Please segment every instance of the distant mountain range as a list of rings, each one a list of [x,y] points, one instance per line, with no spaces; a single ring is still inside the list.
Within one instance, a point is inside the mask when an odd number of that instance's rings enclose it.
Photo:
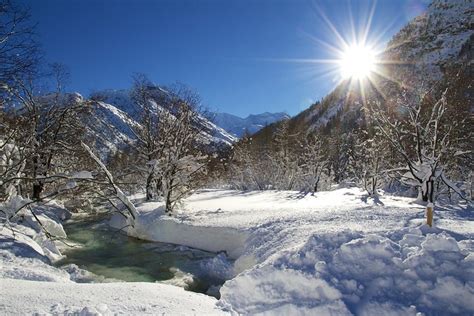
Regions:
[[[95,146],[104,158],[120,149],[124,148],[134,140],[134,135],[130,126],[139,125],[141,109],[131,101],[130,91],[126,89],[116,90],[109,89],[92,93],[89,102],[93,114],[86,117],[89,137],[95,141]],[[258,115],[250,115],[246,118],[241,118],[231,114],[223,113],[207,113],[200,116],[196,124],[200,126],[202,130],[200,143],[212,152],[230,146],[240,138],[245,132],[254,133],[269,124],[290,117],[284,113],[265,113]],[[156,108],[156,113],[161,112],[159,99],[160,95],[168,93],[165,89],[155,86],[152,93]],[[78,94],[72,94],[77,98],[84,98]]]
[[[216,125],[222,128],[236,137],[241,138],[245,133],[251,134],[255,133],[264,127],[268,125],[285,119],[289,119],[291,117],[289,115],[283,112],[272,113],[266,112],[265,113],[247,116],[246,118],[242,118],[228,113],[214,113],[214,117],[213,120]]]

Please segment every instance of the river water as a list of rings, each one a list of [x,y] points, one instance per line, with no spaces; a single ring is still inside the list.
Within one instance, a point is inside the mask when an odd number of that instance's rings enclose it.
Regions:
[[[212,253],[186,247],[163,243],[148,242],[129,237],[107,225],[107,219],[101,218],[77,219],[65,223],[64,228],[70,241],[78,246],[68,247],[62,251],[66,258],[58,262],[57,266],[65,266],[69,264],[75,264],[80,268],[109,279],[114,279],[129,282],[152,282],[161,281],[183,287],[188,290],[196,292],[209,294],[218,297],[218,287],[226,281],[218,277],[213,271],[209,271],[210,263],[217,255]]]

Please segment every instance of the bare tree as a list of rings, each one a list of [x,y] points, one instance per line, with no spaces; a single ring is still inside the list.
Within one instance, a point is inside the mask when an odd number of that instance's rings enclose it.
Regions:
[[[161,191],[165,200],[166,211],[171,212],[177,203],[191,191],[199,178],[199,175],[206,172],[206,166],[207,156],[203,155],[199,148],[198,141],[202,135],[202,128],[196,124],[200,119],[200,115],[198,110],[199,104],[198,96],[181,87],[172,93],[169,107],[160,113],[160,129],[161,131],[159,141],[162,148],[162,154],[155,162],[155,169],[161,185]]]
[[[24,170],[25,175],[24,180],[32,184],[31,198],[35,200],[39,200],[46,184],[54,182],[57,173],[64,173],[74,168],[71,160],[78,155],[80,140],[81,131],[83,127],[79,116],[86,111],[87,107],[82,97],[72,94],[63,94],[63,88],[61,83],[57,83],[55,92],[42,95],[36,94],[34,82],[18,82],[18,88],[10,90],[11,95],[15,98],[17,105],[13,114],[16,118],[15,127],[18,131],[14,140],[16,145],[25,153],[26,164]],[[58,79],[63,78],[65,70],[57,65],[54,71]]]
[[[159,100],[154,99],[151,89],[154,87],[150,80],[144,74],[138,74],[134,76],[134,84],[131,93],[131,98],[135,105],[140,111],[139,125],[130,126],[137,141],[131,145],[138,153],[141,159],[138,165],[139,170],[145,174],[146,182],[145,186],[146,192],[146,199],[150,200],[157,196],[157,188],[152,186],[157,185],[156,178],[155,161],[162,155],[164,147],[160,143],[160,138],[167,137],[161,133],[171,132],[162,129],[160,125],[160,117],[158,105],[156,101],[165,101],[164,97]]]
[[[135,206],[121,189],[118,185],[111,173],[105,165],[91,149],[91,148],[84,143],[81,143],[82,148],[84,148],[88,154],[100,168],[101,172],[105,175],[106,181],[104,182],[90,181],[95,185],[94,193],[106,198],[109,203],[121,214],[126,217],[132,227],[133,226],[138,216],[138,212],[135,207]],[[127,212],[124,214],[114,201],[114,199],[118,200],[125,207]],[[103,193],[99,190],[103,189],[101,190],[107,189],[112,192]]]
[[[256,149],[252,143],[253,139],[247,133],[238,143],[234,144],[230,161],[229,175],[232,186],[237,189],[242,190],[264,190],[268,189],[272,182],[272,177],[273,167],[270,161],[270,151],[266,148],[262,148]]]
[[[272,187],[276,189],[291,190],[295,189],[298,180],[300,176],[299,162],[297,148],[297,142],[298,134],[292,134],[290,130],[289,121],[288,119],[279,123],[274,133],[273,140],[273,146],[272,150],[268,152],[267,156],[272,166]]]
[[[369,121],[367,126],[359,129],[355,134],[354,156],[355,156],[354,166],[351,167],[354,169],[354,175],[358,183],[366,190],[369,195],[374,196],[378,195],[377,190],[383,186],[386,174],[386,171],[389,167],[389,157],[392,150],[386,140],[377,128],[375,128]]]
[[[390,113],[379,103],[370,103],[369,112],[374,119],[378,128],[391,145],[399,153],[407,167],[398,169],[400,171],[406,170],[401,179],[406,183],[414,185],[419,188],[420,197],[424,202],[428,202],[428,206],[431,210],[436,198],[435,183],[438,179],[457,192],[462,193],[445,177],[444,162],[448,155],[454,155],[455,149],[451,146],[452,140],[450,136],[452,125],[448,123],[445,115],[447,107],[446,90],[433,105],[427,92],[414,97],[410,95],[405,91],[399,99],[397,104],[399,112]]]
[[[22,148],[16,145],[14,140],[15,140],[17,131],[16,129],[8,130],[8,134],[0,136],[0,200],[8,200],[18,193],[17,189],[26,164],[26,156]],[[16,124],[13,122],[9,122],[13,126]]]
[[[0,198],[10,196],[18,185],[19,181],[18,178],[25,167],[25,158],[24,149],[16,144],[15,141],[19,135],[20,131],[19,125],[21,121],[17,118],[5,115],[5,106],[12,103],[12,92],[17,88],[17,84],[26,78],[31,78],[35,72],[38,62],[38,44],[35,39],[35,26],[30,20],[30,14],[27,9],[8,0],[0,0]],[[16,180],[5,183],[5,179],[11,179],[16,178]]]
[[[3,92],[15,86],[17,82],[32,76],[35,71],[38,64],[39,54],[39,47],[36,40],[35,29],[35,25],[31,23],[30,14],[28,10],[10,0],[0,0],[0,86],[3,90]]]
[[[151,83],[146,76],[139,74],[134,77],[134,86],[131,93],[132,100],[140,112],[139,125],[131,126],[136,140],[131,145],[138,154],[138,171],[145,176],[145,187],[147,201],[161,196],[165,200],[166,212],[171,212],[177,203],[191,191],[199,180],[199,176],[206,171],[207,157],[201,153],[204,134],[202,121],[203,117],[200,111],[200,101],[197,95],[182,85],[178,85],[164,89]]]
[[[335,126],[328,137],[326,148],[327,148],[329,161],[328,172],[335,183],[340,183],[346,180],[353,180],[354,176],[354,167],[356,163],[354,155],[355,135],[350,131],[344,132],[339,126]]]
[[[328,162],[322,139],[317,134],[307,136],[303,141],[302,146],[301,164],[303,183],[302,185],[303,189],[311,191],[313,194],[318,191],[322,176],[327,168]]]

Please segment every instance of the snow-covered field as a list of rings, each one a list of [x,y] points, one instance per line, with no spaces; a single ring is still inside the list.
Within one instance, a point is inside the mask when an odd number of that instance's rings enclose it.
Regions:
[[[159,203],[139,204],[140,218],[134,228],[128,228],[128,234],[145,239],[181,244],[212,251],[226,251],[230,257],[237,259],[234,266],[227,266],[224,260],[215,259],[215,265],[208,267],[221,275],[227,275],[229,279],[221,289],[219,305],[239,313],[307,314],[318,315],[346,315],[415,314],[419,312],[427,314],[474,314],[474,263],[473,244],[474,226],[472,213],[465,207],[437,207],[435,224],[437,228],[424,227],[424,208],[409,198],[386,196],[374,201],[356,187],[318,193],[314,196],[291,192],[275,192],[201,191],[187,199],[181,211],[174,217],[165,216]],[[117,227],[123,227],[118,216],[111,223]]]
[[[218,301],[211,297],[185,291],[167,284],[127,283],[79,284],[74,282],[76,274],[85,273],[78,268],[68,272],[50,266],[48,257],[54,258],[55,248],[50,245],[33,229],[17,224],[16,241],[7,229],[2,229],[0,237],[0,314],[59,314],[81,312],[85,314],[192,314],[205,315],[230,312],[246,314],[375,315],[415,315],[419,312],[427,315],[474,314],[474,228],[472,211],[466,206],[437,207],[435,213],[435,229],[423,225],[424,209],[410,198],[383,196],[378,201],[369,198],[357,188],[344,188],[311,196],[293,192],[248,192],[213,190],[201,191],[189,197],[173,218],[164,214],[161,203],[141,203],[136,199],[140,215],[134,227],[127,228],[128,234],[145,239],[179,244],[222,253],[209,262],[208,269],[228,280],[220,290],[222,298]],[[116,215],[110,223],[116,227],[124,227],[121,217]],[[236,260],[234,264],[227,260],[224,253]]]

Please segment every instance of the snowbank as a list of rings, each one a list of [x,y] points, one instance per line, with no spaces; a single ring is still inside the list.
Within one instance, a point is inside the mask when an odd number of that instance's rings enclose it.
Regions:
[[[29,210],[25,208],[18,213],[15,220],[0,227],[0,241],[2,241],[1,249],[7,249],[20,256],[42,258],[42,260],[55,261],[61,259],[62,255],[58,249],[57,244],[48,237],[45,230],[53,237],[57,239],[62,239],[66,238],[66,234],[61,223],[64,220],[72,216],[63,206],[53,201],[45,205],[35,207],[36,218]],[[17,209],[22,205],[29,201],[16,196],[6,203],[0,205],[1,208],[6,210]]]
[[[473,242],[474,227],[471,214],[467,209],[437,208],[434,223],[440,227],[432,229],[423,225],[424,209],[407,198],[382,196],[380,200],[373,201],[357,188],[346,188],[328,192],[319,192],[316,196],[302,195],[296,192],[271,192],[203,191],[188,198],[182,210],[174,218],[163,214],[160,203],[143,203],[138,206],[140,217],[134,228],[124,228],[129,234],[144,239],[182,244],[210,251],[224,250],[232,256],[239,256],[228,280],[220,290],[220,306],[239,313],[250,314],[366,315],[395,314],[414,315],[419,312],[430,314],[474,314],[474,267]],[[208,269],[222,270],[222,261],[216,261],[215,266],[210,264]],[[113,221],[114,227],[121,227],[117,216]]]
[[[160,209],[155,213],[143,213],[135,222],[134,227],[126,227],[125,229],[129,235],[145,240],[156,241],[181,245],[214,252],[219,252],[224,251],[232,258],[237,258],[243,254],[245,242],[247,235],[245,231],[239,231],[233,228],[209,226],[197,226],[189,225],[184,222],[166,214]],[[116,228],[121,228],[127,226],[122,217],[114,216],[111,220],[110,224]]]

